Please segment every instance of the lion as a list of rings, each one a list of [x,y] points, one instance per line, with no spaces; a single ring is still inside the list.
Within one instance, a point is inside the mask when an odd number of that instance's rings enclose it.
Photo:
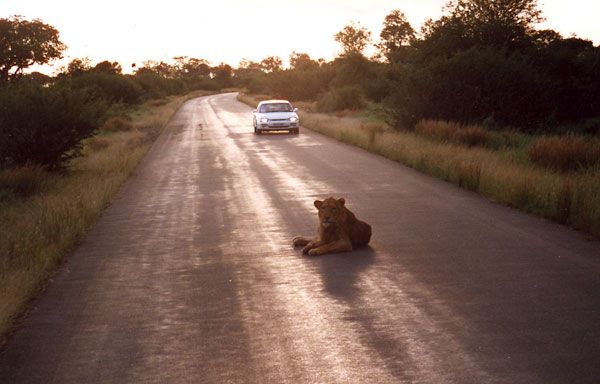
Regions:
[[[300,236],[293,238],[293,246],[304,246],[302,253],[310,255],[322,255],[328,253],[333,253],[344,252],[366,246],[369,242],[372,234],[370,225],[357,219],[353,213],[345,207],[345,198],[336,199],[331,197],[323,201],[317,200],[313,202],[318,211],[319,222],[318,235],[317,239],[312,239]]]

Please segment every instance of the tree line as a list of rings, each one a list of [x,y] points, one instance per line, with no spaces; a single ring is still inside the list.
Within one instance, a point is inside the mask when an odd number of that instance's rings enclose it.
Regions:
[[[219,90],[233,85],[233,68],[226,64],[211,66],[206,60],[187,57],[175,57],[172,63],[147,61],[130,75],[124,74],[120,63],[107,60],[94,64],[87,58],[74,58],[54,76],[48,76],[38,72],[25,73],[26,69],[35,64],[42,65],[61,58],[66,47],[60,40],[58,30],[40,20],[27,20],[19,16],[0,19],[0,168],[12,167],[30,163],[42,165],[47,168],[63,168],[71,158],[81,154],[82,140],[94,134],[105,121],[113,116],[121,114],[130,107],[151,99],[180,94],[199,89],[210,90]]]
[[[271,56],[257,62],[243,59],[235,69],[226,64],[212,65],[204,59],[177,56],[171,63],[148,61],[133,69],[133,75],[124,74],[119,63],[108,60],[93,64],[86,58],[74,58],[53,78],[37,72],[26,74],[25,69],[35,64],[46,64],[61,57],[66,46],[59,40],[59,31],[39,20],[27,20],[18,16],[0,19],[0,167],[34,162],[51,168],[63,166],[70,158],[79,154],[82,139],[93,134],[103,121],[120,110],[148,99],[183,93],[196,89],[216,90],[228,87],[237,87],[294,101],[316,101],[316,107],[324,112],[348,109],[375,108],[397,129],[411,129],[422,119],[434,119],[481,125],[490,129],[504,127],[531,132],[549,132],[560,130],[595,134],[600,132],[600,49],[590,41],[573,36],[565,38],[555,31],[538,29],[543,17],[537,0],[449,0],[440,19],[429,19],[416,31],[401,10],[393,10],[384,18],[375,56],[367,57],[363,51],[373,42],[372,33],[357,23],[349,24],[333,36],[344,51],[332,61],[316,60],[305,53],[294,52],[289,58],[289,66],[284,68],[282,58]]]
[[[331,62],[313,61],[308,55],[295,53],[290,59],[290,68],[273,71],[253,71],[253,76],[243,78],[243,82],[251,91],[269,93],[294,100],[318,100],[317,106],[324,111],[361,108],[370,102],[381,107],[391,124],[400,129],[411,129],[421,119],[436,119],[483,125],[490,128],[505,126],[531,132],[545,132],[564,129],[587,133],[599,133],[600,126],[600,49],[590,41],[573,36],[565,38],[555,31],[536,28],[544,19],[537,0],[451,0],[447,4],[441,17],[437,20],[429,19],[417,32],[400,9],[392,11],[385,17],[377,46],[378,55],[367,58],[363,52],[372,41],[371,32],[357,24],[349,24],[334,36],[343,48],[343,53]]]

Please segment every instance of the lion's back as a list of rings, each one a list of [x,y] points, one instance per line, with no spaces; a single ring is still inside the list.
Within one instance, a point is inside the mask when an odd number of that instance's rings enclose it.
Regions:
[[[372,233],[372,229],[370,225],[363,221],[357,219],[353,213],[348,210],[349,219],[347,222],[347,228],[345,228],[346,232],[350,239],[353,249],[354,249],[366,246],[370,241]]]
[[[358,220],[354,223],[351,231],[350,236],[351,243],[353,248],[358,248],[366,246],[370,241],[371,236],[372,232],[371,226],[365,222]]]

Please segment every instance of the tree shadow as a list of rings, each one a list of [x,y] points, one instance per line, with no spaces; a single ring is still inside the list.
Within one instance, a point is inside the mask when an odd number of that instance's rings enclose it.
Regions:
[[[360,288],[357,284],[361,273],[368,269],[375,261],[376,252],[369,246],[368,247],[350,252],[325,255],[318,258],[321,274],[326,292],[335,297],[347,301],[351,302],[359,296],[360,292]]]

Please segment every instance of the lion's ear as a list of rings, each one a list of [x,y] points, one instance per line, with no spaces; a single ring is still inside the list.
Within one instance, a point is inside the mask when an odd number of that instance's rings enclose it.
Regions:
[[[323,203],[323,201],[317,200],[316,201],[315,199],[314,204],[317,209],[320,209]]]
[[[338,198],[338,201],[343,207],[345,203],[345,199],[344,198],[340,198],[339,200]]]

